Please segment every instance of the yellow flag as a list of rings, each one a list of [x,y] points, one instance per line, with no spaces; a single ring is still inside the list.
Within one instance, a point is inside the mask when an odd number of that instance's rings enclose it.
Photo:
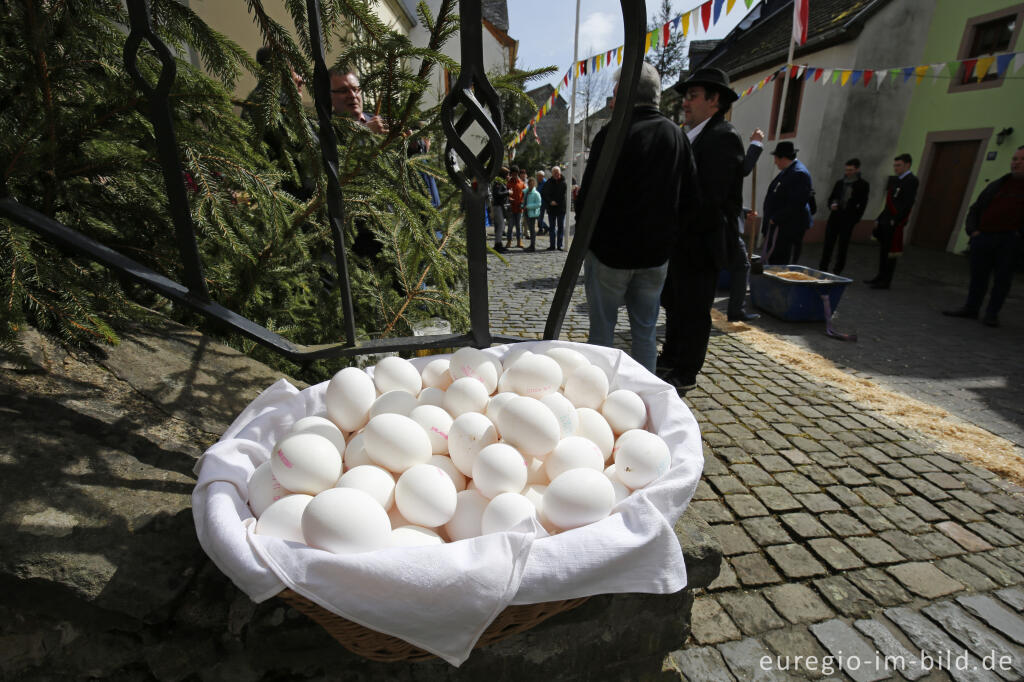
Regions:
[[[920,84],[924,77],[927,73],[930,68],[930,65],[922,65],[915,67],[914,71],[916,76],[916,84]]]
[[[990,57],[979,58],[976,67],[977,79],[979,82],[985,78],[992,65],[995,61],[995,57],[989,56]]]
[[[623,47],[619,47],[617,50],[617,54],[616,61],[617,59],[617,64],[621,64],[622,58]]]
[[[688,35],[690,22],[690,13],[682,14],[682,31],[684,36]]]
[[[728,0],[726,7],[726,13],[728,14],[732,9],[734,5],[736,0]]]
[[[842,70],[841,73],[840,80],[841,86],[845,86],[849,80],[852,74],[852,70]]]

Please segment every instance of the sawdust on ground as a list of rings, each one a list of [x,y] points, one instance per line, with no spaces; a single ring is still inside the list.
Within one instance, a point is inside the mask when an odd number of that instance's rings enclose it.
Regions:
[[[887,389],[868,379],[852,375],[838,368],[826,358],[744,323],[729,323],[718,310],[712,310],[712,318],[717,329],[729,333],[748,345],[781,363],[807,374],[848,394],[851,399],[939,443],[944,448],[1020,485],[1024,485],[1024,459],[1017,454],[1013,443],[965,421],[941,408]]]

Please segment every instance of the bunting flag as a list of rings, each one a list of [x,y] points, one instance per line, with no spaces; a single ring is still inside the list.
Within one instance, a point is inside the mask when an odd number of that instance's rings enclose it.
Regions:
[[[880,90],[882,83],[885,79],[889,72],[885,70],[876,71],[876,90]]]
[[[833,69],[824,69],[821,81],[823,85],[828,84],[833,73]]]
[[[963,72],[964,76],[964,81],[970,80],[972,76],[975,66],[979,60],[976,59],[968,59],[963,62],[964,70]]]
[[[662,28],[662,46],[667,45],[670,39],[670,23],[665,23]]]
[[[727,14],[731,12],[736,1],[737,0],[729,0],[727,1],[726,12]],[[749,4],[748,2],[748,6],[749,8]]]
[[[617,64],[621,64],[622,58],[623,49],[624,48],[620,47],[617,50]]]
[[[749,9],[753,1],[754,0],[744,0],[746,8]]]
[[[700,8],[702,24],[705,32],[707,32],[712,16],[712,0],[707,0]]]
[[[824,70],[820,68],[816,68],[815,70],[814,68],[815,73],[814,80],[817,81],[822,78],[823,72]]]
[[[690,15],[691,14],[687,13],[682,16],[681,23],[682,27],[682,31],[684,36],[688,35],[689,31],[690,23]]]
[[[983,80],[988,73],[992,65],[995,61],[995,57],[989,57],[978,58],[976,70],[978,82]]]
[[[835,69],[837,70],[833,70],[832,75],[831,83],[836,83],[842,79],[843,70]]]
[[[1024,65],[1024,52],[1020,53],[1017,53],[1014,62],[1014,73],[1016,74]]]
[[[996,58],[997,74],[998,77],[1002,77],[1005,73],[1010,63],[1014,58],[1014,54],[1004,54]]]
[[[846,85],[850,79],[853,70],[843,70],[839,72],[841,73],[840,78],[841,87]]]
[[[808,67],[805,72],[804,79],[807,80],[813,80],[815,77],[815,75],[818,71],[818,69],[812,67]]]
[[[913,68],[913,70],[916,75],[916,83],[920,84],[930,68],[930,65],[921,65]]]
[[[853,70],[850,80],[850,86],[855,85],[859,81],[863,74],[863,70]]]
[[[933,82],[938,80],[939,77],[946,67],[946,62],[941,63],[931,64],[931,68],[933,72]]]
[[[798,76],[799,70],[799,66],[793,65],[790,69],[790,74],[789,76],[790,80],[795,80]]]
[[[724,0],[714,0],[713,13],[713,23],[717,24],[720,18],[722,9],[724,4]]]
[[[904,84],[913,75],[915,71],[915,67],[905,67],[902,71],[904,78]]]
[[[864,84],[866,88],[874,75],[874,71],[869,69],[870,70],[864,70]]]
[[[563,81],[566,87],[570,86],[569,85],[569,81],[571,73],[571,69],[569,73],[568,71],[564,76]]]

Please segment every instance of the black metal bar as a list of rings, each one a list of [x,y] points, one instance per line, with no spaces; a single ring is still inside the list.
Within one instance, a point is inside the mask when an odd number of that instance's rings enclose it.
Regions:
[[[460,75],[441,107],[441,123],[446,135],[445,165],[450,177],[462,189],[464,203],[468,262],[471,334],[475,347],[488,347],[493,341],[489,327],[488,293],[485,222],[485,203],[490,181],[496,174],[503,156],[503,151],[499,129],[502,123],[502,112],[497,94],[487,79],[484,66],[482,44],[482,13],[480,0],[460,0],[460,38],[462,62]],[[481,152],[474,153],[460,137],[474,121],[487,134],[487,144]],[[465,110],[456,122],[456,108],[459,104]]]
[[[627,134],[636,91],[635,85],[639,77],[643,60],[643,43],[646,30],[646,9],[644,0],[620,0],[625,36],[623,52],[623,64],[610,126],[593,178],[593,187],[587,189],[587,196],[595,199],[586,202],[576,224],[576,230],[549,311],[543,338],[549,340],[558,338],[600,211],[611,184],[611,178]]]
[[[172,112],[168,95],[176,74],[176,63],[168,48],[152,30],[149,12],[145,0],[127,0],[131,31],[126,41],[124,51],[126,68],[137,86],[148,98],[150,109],[150,119],[154,128],[154,135],[166,187],[170,215],[174,224],[179,253],[181,257],[185,280],[191,294],[204,300],[209,300],[209,294],[204,275],[184,182],[184,171],[179,157]],[[155,87],[149,85],[137,68],[138,49],[143,38],[154,48],[161,63],[160,79]]]
[[[342,301],[346,338],[349,345],[355,345],[355,318],[343,232],[344,218],[343,196],[338,177],[338,165],[337,142],[331,121],[332,107],[330,92],[330,80],[323,46],[319,0],[307,0],[307,9],[311,49],[314,65],[313,87],[312,91],[319,122],[319,138],[322,157],[327,178],[327,197],[328,219],[333,240],[338,279]]]

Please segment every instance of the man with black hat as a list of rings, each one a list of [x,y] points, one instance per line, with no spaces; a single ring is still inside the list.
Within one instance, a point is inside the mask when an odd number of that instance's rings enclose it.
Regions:
[[[772,153],[776,167],[781,170],[768,187],[763,206],[762,232],[765,236],[764,250],[766,264],[791,264],[796,261],[804,234],[811,226],[812,214],[809,204],[813,189],[811,177],[806,167],[796,157],[797,151],[791,141],[783,141],[778,143]]]
[[[663,292],[662,303],[666,311],[666,335],[659,364],[666,380],[682,390],[694,387],[705,358],[711,327],[710,313],[719,271],[731,262],[738,247],[735,232],[742,210],[742,190],[744,147],[742,139],[732,124],[725,120],[725,115],[739,96],[730,87],[728,77],[720,68],[697,69],[686,81],[681,81],[673,87],[684,96],[683,111],[697,167],[698,182],[701,190],[700,204],[677,244],[669,261],[669,275]]]

